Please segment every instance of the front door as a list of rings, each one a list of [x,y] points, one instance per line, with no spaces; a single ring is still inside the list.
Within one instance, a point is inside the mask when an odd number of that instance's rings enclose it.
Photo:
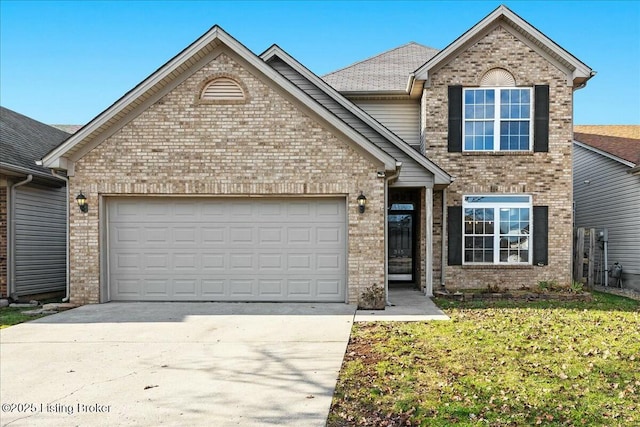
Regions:
[[[388,213],[388,277],[390,281],[395,281],[414,282],[415,261],[414,242],[415,212],[413,203],[393,203]]]

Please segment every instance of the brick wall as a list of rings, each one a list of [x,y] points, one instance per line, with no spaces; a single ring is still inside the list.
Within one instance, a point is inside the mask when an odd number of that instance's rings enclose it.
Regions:
[[[572,218],[572,174],[571,155],[572,133],[572,88],[568,86],[565,73],[546,60],[499,25],[447,64],[430,75],[430,85],[425,87],[422,102],[423,137],[427,156],[453,176],[456,180],[447,190],[448,206],[461,206],[463,194],[510,193],[525,193],[533,196],[533,205],[549,205],[549,266],[498,267],[447,266],[445,270],[447,288],[483,288],[490,284],[506,287],[535,286],[539,280],[553,280],[566,285],[571,281]],[[519,86],[550,85],[549,153],[492,154],[460,153],[447,153],[448,106],[447,85],[477,86],[485,73],[496,66],[510,71]],[[434,196],[434,278],[439,275],[439,262],[441,225],[436,224],[442,216],[441,199]]]
[[[7,201],[8,191],[5,177],[0,175],[0,297],[7,297],[8,295],[7,290],[8,280],[7,276],[8,236],[8,211],[7,213],[8,205]]]
[[[71,301],[75,303],[95,303],[100,301],[100,250],[104,250],[99,241],[100,211],[98,205],[106,200],[100,196],[131,194],[145,195],[348,195],[348,300],[355,303],[362,289],[375,283],[382,286],[384,277],[384,181],[377,177],[375,164],[338,134],[329,130],[274,88],[257,77],[257,72],[245,69],[231,52],[221,54],[77,162],[69,189],[72,199],[82,190],[90,206],[89,213],[83,214],[76,208],[70,209]],[[224,75],[238,79],[247,92],[248,102],[223,104],[196,102],[197,92],[212,75]],[[358,213],[356,199],[362,189],[367,197],[367,211],[363,216]]]

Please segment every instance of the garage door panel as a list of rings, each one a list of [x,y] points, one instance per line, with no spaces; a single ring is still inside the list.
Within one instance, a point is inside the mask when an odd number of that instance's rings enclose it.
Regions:
[[[283,240],[284,230],[279,227],[258,227],[258,233],[259,237],[258,242],[261,245],[281,245],[285,242]]]
[[[318,293],[320,295],[331,296],[335,296],[340,295],[340,281],[333,279],[321,279],[317,281]]]
[[[206,298],[208,297],[215,300],[225,298],[225,280],[221,279],[202,279],[202,295]]]
[[[254,238],[254,227],[250,225],[242,227],[233,226],[229,230],[229,245],[251,245],[255,243]]]
[[[156,278],[154,279],[143,279],[143,295],[156,296],[165,297],[171,294],[170,289],[170,280],[165,278]]]
[[[115,259],[116,264],[118,269],[123,270],[127,270],[136,271],[142,268],[141,257],[139,253],[119,253]]]
[[[297,272],[304,271],[310,271],[312,264],[312,260],[313,254],[309,253],[296,253],[294,254],[288,254],[287,261],[287,266],[289,270],[296,270]]]
[[[284,271],[285,265],[283,261],[283,255],[278,253],[262,253],[258,255],[258,267],[261,272],[278,272],[283,273]]]
[[[204,272],[209,273],[222,272],[226,270],[226,264],[227,266],[226,258],[226,254],[222,253],[202,253],[202,268]]]
[[[288,290],[290,295],[307,296],[312,294],[312,281],[309,279],[292,279],[288,281]]]
[[[283,298],[285,297],[285,288],[283,279],[260,279],[258,283],[258,289],[260,296],[274,297]]]
[[[227,236],[225,227],[203,227],[201,230],[202,240],[202,244],[208,247],[215,247],[228,244]]]
[[[250,297],[254,295],[253,284],[254,280],[246,279],[229,279],[229,295],[233,297],[241,296],[242,297]]]
[[[322,245],[334,245],[343,243],[342,240],[342,230],[337,227],[318,227],[316,230],[316,240],[317,244]]]
[[[145,244],[154,243],[163,244],[168,244],[170,239],[170,232],[169,228],[165,226],[159,227],[145,227],[143,230],[143,236]]]
[[[218,199],[139,198],[135,199],[113,199],[108,202],[109,277],[111,300],[126,300],[187,301],[194,300],[219,301],[344,301],[346,290],[346,232],[344,199]]]
[[[287,244],[294,245],[310,245],[312,241],[312,227],[287,227]]]
[[[178,279],[173,281],[173,285],[174,283],[173,290],[174,294],[178,296],[186,296],[197,297],[199,293],[197,291],[198,279]]]

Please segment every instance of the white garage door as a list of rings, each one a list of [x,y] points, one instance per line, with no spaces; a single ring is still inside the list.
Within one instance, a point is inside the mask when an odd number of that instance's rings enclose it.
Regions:
[[[115,198],[108,201],[108,247],[109,294],[110,300],[169,301],[344,301],[346,285],[346,219],[344,199],[315,198],[297,199],[149,198]]]

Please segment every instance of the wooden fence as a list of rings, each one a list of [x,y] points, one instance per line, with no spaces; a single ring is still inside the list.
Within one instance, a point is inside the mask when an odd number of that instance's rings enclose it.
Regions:
[[[593,290],[594,284],[594,269],[595,263],[596,241],[596,228],[577,228],[574,235],[573,274],[573,280],[585,284],[588,290]]]

